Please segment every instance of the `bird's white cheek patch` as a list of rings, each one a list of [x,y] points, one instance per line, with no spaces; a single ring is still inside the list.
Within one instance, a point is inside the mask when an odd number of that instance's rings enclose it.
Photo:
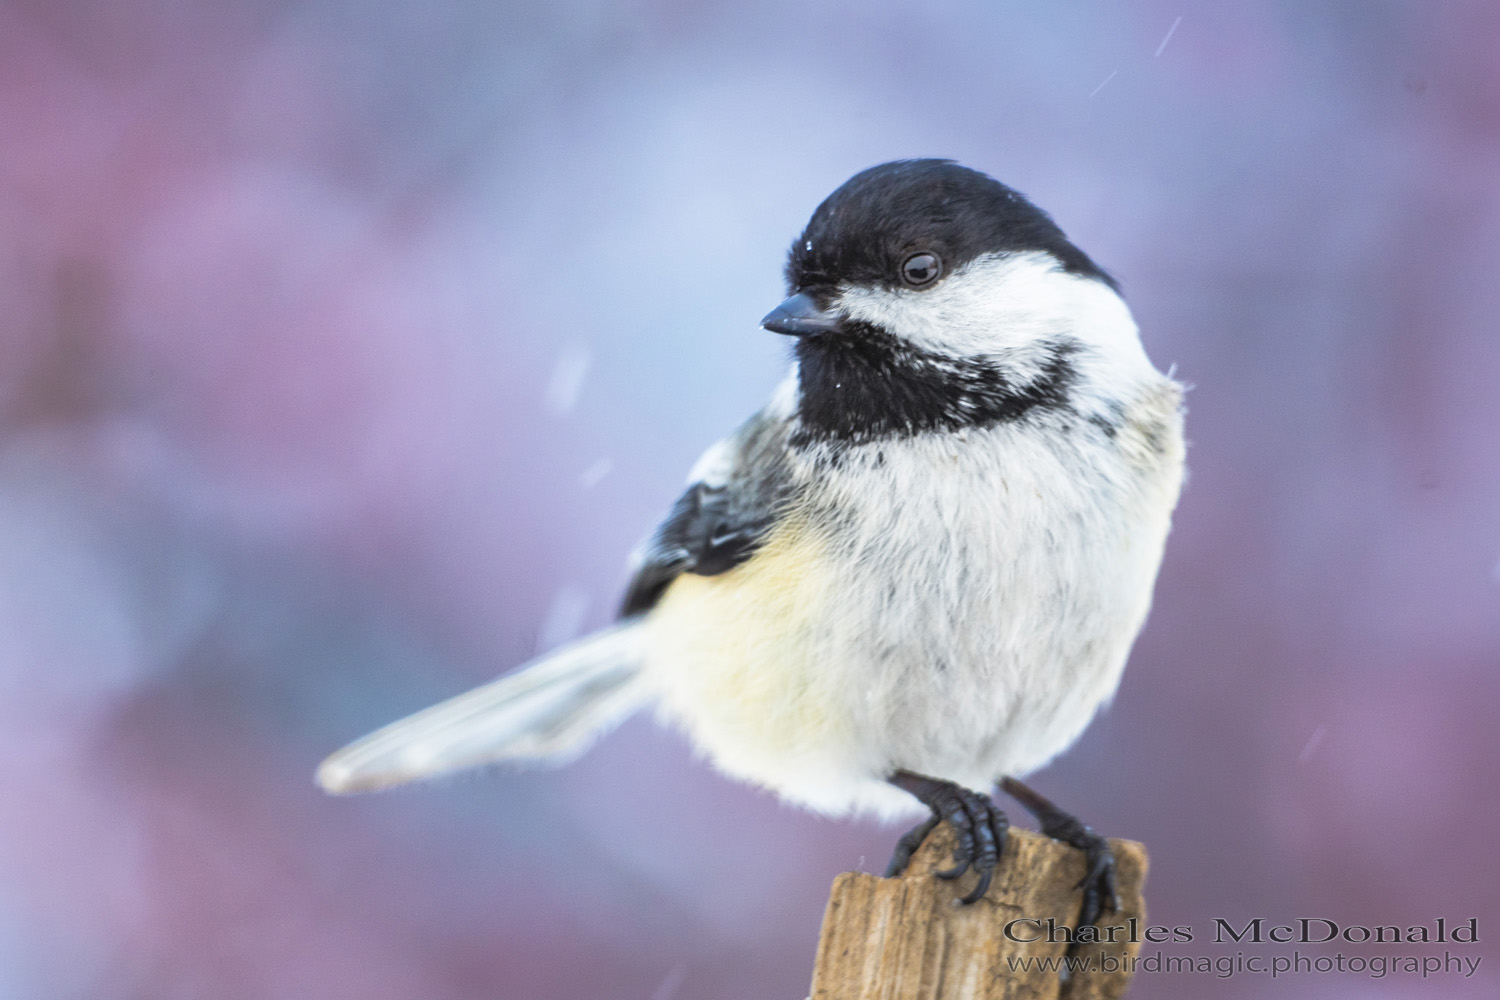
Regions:
[[[1035,252],[982,257],[959,269],[929,291],[895,290],[850,287],[843,290],[838,304],[853,318],[874,324],[922,349],[957,356],[993,355],[1064,335],[1076,335],[1089,342],[1101,325],[1112,329],[1098,331],[1108,339],[1115,339],[1114,326],[1134,332],[1134,326],[1115,293],[1102,283],[1063,272],[1056,260],[1046,253]]]

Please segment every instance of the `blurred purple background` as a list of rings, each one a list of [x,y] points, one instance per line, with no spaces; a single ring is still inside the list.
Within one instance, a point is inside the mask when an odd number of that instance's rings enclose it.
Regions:
[[[640,718],[562,772],[502,772],[384,796],[326,799],[310,783],[320,756],[367,729],[480,681],[611,615],[628,551],[670,502],[696,453],[758,405],[783,370],[785,344],[755,324],[779,300],[782,253],[817,202],[856,169],[899,156],[950,155],[1027,191],[1124,284],[1153,358],[1190,383],[1190,476],[1149,623],[1114,707],[1036,784],[1105,832],[1148,842],[1152,921],[1169,925],[1320,916],[1360,924],[1480,919],[1479,974],[1459,976],[1142,977],[1137,997],[1495,997],[1500,661],[1500,12],[1490,3],[760,3],[731,9],[672,2],[8,0],[0,15],[0,998],[802,998],[829,882],[839,870],[882,867],[897,831],[806,816],[714,775],[673,735]]]

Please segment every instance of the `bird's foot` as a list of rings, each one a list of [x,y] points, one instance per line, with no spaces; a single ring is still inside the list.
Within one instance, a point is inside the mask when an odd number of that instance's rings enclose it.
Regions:
[[[1004,845],[1009,823],[1005,815],[988,796],[964,788],[954,783],[902,770],[896,772],[888,779],[890,783],[910,793],[932,810],[933,816],[902,837],[898,843],[887,872],[888,877],[902,872],[927,834],[941,821],[947,821],[956,835],[957,843],[954,854],[955,867],[935,873],[941,878],[953,880],[972,868],[978,876],[978,884],[960,902],[968,905],[983,897],[988,889]]]
[[[1120,904],[1115,877],[1115,858],[1106,840],[1071,814],[1064,812],[1049,800],[1015,779],[1006,777],[1001,782],[1002,789],[1022,804],[1037,820],[1042,833],[1085,852],[1086,874],[1074,889],[1084,891],[1078,927],[1095,926],[1106,908],[1111,912],[1118,912]]]

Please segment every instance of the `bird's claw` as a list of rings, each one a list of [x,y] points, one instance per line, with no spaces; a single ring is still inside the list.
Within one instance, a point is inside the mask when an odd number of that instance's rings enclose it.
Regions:
[[[1087,841],[1081,848],[1085,853],[1087,872],[1074,889],[1082,890],[1084,894],[1079,921],[1079,927],[1097,925],[1099,918],[1106,909],[1112,913],[1117,913],[1121,905],[1116,885],[1114,855],[1106,840],[1085,826]]]
[[[900,874],[923,839],[941,821],[946,821],[953,830],[957,841],[953,855],[954,867],[934,873],[938,878],[952,880],[972,869],[979,878],[975,888],[960,900],[960,904],[971,904],[984,896],[990,885],[1005,843],[1009,821],[988,796],[971,791],[954,783],[903,772],[891,780],[911,792],[932,810],[932,816],[900,839],[887,874]]]
[[[1073,889],[1084,892],[1078,927],[1095,926],[1105,909],[1117,913],[1121,905],[1117,890],[1115,874],[1116,862],[1108,841],[1072,815],[1061,810],[1055,804],[1016,779],[1006,777],[1001,782],[1002,789],[1022,803],[1038,820],[1043,834],[1085,852],[1086,874]],[[1069,948],[1071,954],[1076,950],[1076,943]]]
[[[885,873],[886,879],[900,875],[907,867],[911,858],[929,833],[940,821],[939,817],[935,814],[903,835],[898,842]]]

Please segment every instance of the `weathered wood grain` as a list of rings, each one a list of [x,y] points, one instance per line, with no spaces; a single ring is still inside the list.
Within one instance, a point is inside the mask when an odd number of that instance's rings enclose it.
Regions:
[[[890,879],[859,873],[842,873],[833,884],[817,953],[810,1000],[1113,1000],[1123,995],[1130,981],[1129,960],[1139,953],[1140,944],[1128,942],[1133,917],[1138,935],[1146,929],[1142,887],[1148,865],[1142,844],[1112,839],[1122,910],[1101,917],[1101,939],[1114,927],[1116,941],[1082,944],[1074,954],[1093,968],[1063,982],[1056,971],[1024,967],[1022,961],[1063,957],[1068,948],[1062,929],[1074,927],[1082,897],[1074,888],[1084,874],[1083,853],[1031,831],[1013,829],[987,897],[969,906],[954,905],[974,884],[972,872],[954,881],[939,880],[931,873],[950,866],[954,840],[945,824],[930,835],[903,876]],[[1047,939],[1049,917],[1058,929],[1051,943]]]

